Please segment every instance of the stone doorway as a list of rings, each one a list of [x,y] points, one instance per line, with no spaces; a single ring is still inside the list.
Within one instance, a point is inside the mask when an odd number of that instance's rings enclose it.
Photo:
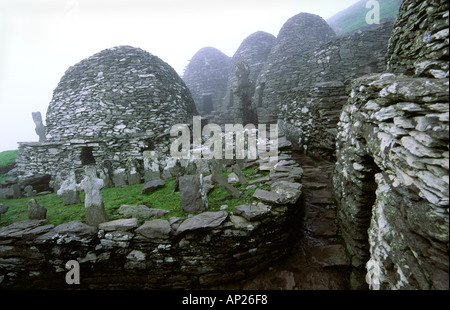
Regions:
[[[96,163],[95,158],[93,154],[93,148],[91,147],[83,147],[81,151],[80,157],[83,166],[88,165],[95,165]]]

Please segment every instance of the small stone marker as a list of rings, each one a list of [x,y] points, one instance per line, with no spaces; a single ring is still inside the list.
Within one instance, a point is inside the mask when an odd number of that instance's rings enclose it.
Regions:
[[[242,173],[241,169],[238,164],[236,164],[232,166],[233,173],[234,172],[238,178],[240,183],[243,185],[248,183],[247,179],[246,179],[244,174]]]
[[[2,214],[6,213],[8,210],[8,206],[0,203],[0,220],[2,215]]]
[[[240,194],[238,190],[228,183],[228,182],[227,178],[226,178],[217,172],[214,172],[212,175],[212,181],[216,183],[219,187],[225,190],[229,193],[235,198],[239,198],[240,196]]]
[[[44,207],[38,204],[36,200],[34,199],[30,199],[28,203],[28,207],[27,214],[29,219],[32,220],[38,220],[45,219],[46,217],[47,209]]]
[[[202,188],[202,179],[200,175],[187,175],[179,177],[179,186],[181,202],[181,205],[184,211],[189,212],[201,212],[205,210],[207,206],[207,199],[205,191]]]
[[[77,185],[75,171],[71,170],[69,175],[67,179],[63,181],[58,191],[57,192],[58,196],[62,196],[63,200],[63,205],[69,205],[81,203],[81,200],[79,194],[80,194]]]

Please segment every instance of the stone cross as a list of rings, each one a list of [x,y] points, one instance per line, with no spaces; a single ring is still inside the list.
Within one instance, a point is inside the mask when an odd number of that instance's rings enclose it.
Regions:
[[[46,140],[46,126],[43,125],[41,113],[39,112],[32,112],[32,117],[34,122],[36,126],[35,131],[36,133],[39,137],[39,142],[45,142]]]
[[[77,187],[76,177],[75,172],[74,170],[71,170],[68,177],[63,181],[58,191],[57,192],[58,196],[62,196],[63,200],[63,205],[66,205],[77,204],[81,202],[79,195],[79,191]]]
[[[102,196],[100,189],[104,187],[104,181],[97,177],[96,170],[95,166],[85,166],[85,176],[81,182],[80,181],[79,187],[85,191],[85,204],[86,220],[88,225],[93,226],[97,226],[101,223],[106,222],[109,220],[104,207]]]

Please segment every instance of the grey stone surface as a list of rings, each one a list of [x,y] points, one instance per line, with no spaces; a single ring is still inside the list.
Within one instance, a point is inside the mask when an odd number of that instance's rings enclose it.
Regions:
[[[203,181],[201,175],[187,175],[179,177],[179,184],[181,204],[182,209],[187,212],[196,212],[196,213],[204,211],[208,207],[206,192],[203,190],[202,185]]]
[[[204,212],[200,214],[190,218],[186,219],[178,228],[177,232],[180,233],[187,231],[208,228],[213,228],[218,226],[225,221],[228,216],[227,212],[223,211],[216,212]]]
[[[136,233],[140,234],[148,238],[163,239],[165,239],[169,237],[169,233],[171,232],[171,227],[168,221],[160,219],[155,219],[157,220],[145,221],[143,225],[139,226],[136,230]]]
[[[266,213],[270,212],[271,208],[271,207],[266,205],[262,203],[258,203],[258,205],[242,205],[234,207],[233,212],[233,214],[239,215],[243,217],[249,221],[253,221],[261,219]]]
[[[126,217],[130,217],[140,219],[152,217],[161,217],[170,212],[169,211],[155,208],[150,208],[144,205],[121,205],[121,206],[118,211],[120,215],[121,214]]]
[[[106,222],[99,224],[98,228],[105,231],[127,231],[138,227],[138,222],[137,218],[131,218],[129,219],[120,219],[107,222]]]
[[[165,182],[164,181],[160,179],[155,179],[157,180],[152,180],[147,182],[144,186],[141,191],[141,194],[147,194],[152,193],[158,189],[163,187],[165,186]]]
[[[47,210],[47,209],[39,204],[38,203],[35,199],[30,199],[28,202],[28,206],[27,213],[28,219],[33,220],[41,220],[46,218]]]
[[[45,142],[46,140],[46,127],[43,125],[41,113],[39,112],[32,112],[32,117],[34,122],[36,126],[35,130],[37,135],[39,136],[39,142]]]
[[[337,160],[334,177],[335,195],[338,201],[340,226],[346,249],[352,257],[352,263],[358,270],[367,272],[365,278],[371,289],[449,289],[448,276],[448,176],[443,173],[448,170],[448,107],[449,97],[448,64],[440,60],[441,53],[448,53],[448,40],[442,38],[442,31],[448,24],[448,4],[438,0],[432,7],[427,2],[404,1],[401,6],[388,49],[387,73],[369,75],[353,81],[347,104],[343,108],[338,125],[337,145]]]
[[[210,114],[212,110],[217,110],[217,108],[221,106],[221,101],[226,91],[229,68],[230,61],[230,57],[229,57],[214,47],[204,47],[195,53],[185,70],[182,78],[191,92],[198,111],[203,116]]]
[[[108,216],[106,213],[101,192],[101,188],[103,188],[104,184],[103,180],[98,178],[96,174],[96,168],[93,166],[85,166],[85,176],[80,183],[79,188],[83,189],[85,193],[85,211],[87,223],[92,226],[96,226],[101,223],[108,221]]]
[[[225,190],[231,195],[235,198],[241,197],[240,196],[240,194],[238,190],[228,183],[228,182],[227,178],[226,178],[219,173],[215,172],[213,172],[211,180],[218,185],[221,188]]]
[[[88,165],[95,165],[108,187],[139,183],[142,179],[146,181],[159,177],[159,171],[164,169],[170,148],[169,131],[172,125],[179,123],[189,123],[197,112],[191,94],[183,81],[169,65],[157,57],[141,49],[128,46],[119,46],[101,51],[79,62],[67,70],[55,89],[46,114],[46,141],[41,143],[25,142],[19,143],[16,174],[22,179],[36,174],[47,174],[55,178],[58,174],[67,174],[73,168],[80,179],[83,175],[83,166]],[[43,191],[32,185],[38,192]],[[165,176],[172,177],[171,172]]]

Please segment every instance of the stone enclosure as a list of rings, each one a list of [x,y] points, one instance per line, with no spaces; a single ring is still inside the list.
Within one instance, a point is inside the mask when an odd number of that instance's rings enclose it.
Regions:
[[[155,219],[139,224],[137,218],[126,218],[98,224],[98,229],[78,220],[56,226],[46,223],[45,219],[30,220],[14,223],[0,229],[0,288],[70,288],[65,279],[67,271],[65,264],[72,260],[79,261],[81,282],[78,288],[101,289],[163,289],[206,288],[221,284],[242,280],[268,267],[289,253],[301,212],[300,202],[302,169],[292,161],[283,160],[269,177],[257,179],[250,185],[270,184],[270,190],[257,189],[254,194],[255,204],[237,206],[229,213],[222,211],[213,212],[208,211],[186,218]]]
[[[172,160],[168,155],[170,141],[169,128],[176,123],[190,123],[194,115],[200,114],[213,123],[221,125],[237,123],[278,124],[280,133],[296,151],[326,159],[334,163],[333,188],[327,189],[337,205],[337,223],[351,265],[350,288],[362,289],[448,289],[449,207],[449,89],[448,50],[449,4],[442,0],[403,0],[397,20],[339,37],[321,17],[306,13],[296,14],[285,23],[276,37],[259,31],[247,37],[232,58],[211,47],[201,49],[192,59],[182,79],[167,64],[147,52],[131,47],[117,47],[103,51],[69,68],[56,89],[47,112],[46,129],[39,115],[33,114],[39,142],[20,143],[13,181],[0,191],[3,196],[20,197],[29,183],[38,191],[56,190],[73,172],[80,181],[85,165],[94,165],[106,186],[114,187],[177,176],[189,170],[189,163]],[[236,281],[263,269],[285,254],[293,237],[301,207],[297,195],[287,198],[289,192],[301,193],[300,179],[283,170],[297,168],[290,163],[284,168],[280,165],[263,182],[272,182],[270,191],[255,191],[254,204],[236,207],[230,212],[211,212],[200,203],[205,212],[184,219],[154,220],[139,225],[133,218],[103,223],[96,230],[79,221],[54,227],[39,219],[15,224],[0,229],[0,285],[19,287],[30,281],[35,285],[54,287],[64,284],[64,264],[70,260],[80,261],[86,288],[136,287],[159,288],[210,287],[220,283]]]

